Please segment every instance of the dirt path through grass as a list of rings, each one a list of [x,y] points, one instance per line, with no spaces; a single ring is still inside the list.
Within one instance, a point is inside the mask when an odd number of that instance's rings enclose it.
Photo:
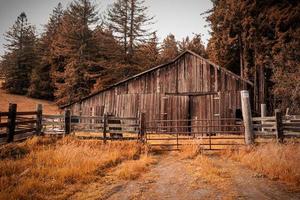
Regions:
[[[167,154],[157,156],[159,161],[156,165],[152,166],[150,171],[144,174],[136,180],[128,181],[122,181],[115,179],[114,172],[99,183],[94,183],[88,186],[79,193],[74,195],[71,199],[101,199],[117,200],[138,199],[153,199],[157,200],[164,199],[238,199],[300,199],[300,192],[296,192],[288,191],[286,186],[277,182],[272,181],[257,173],[247,169],[234,161],[221,159],[219,156],[200,156],[206,158],[186,159],[182,159],[177,152],[171,152]]]

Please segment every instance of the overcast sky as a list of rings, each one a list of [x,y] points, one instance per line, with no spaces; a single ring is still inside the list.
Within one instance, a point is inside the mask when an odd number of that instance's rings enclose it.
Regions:
[[[201,33],[203,41],[206,43],[210,36],[208,30],[207,23],[204,18],[200,14],[211,8],[212,4],[210,0],[144,0],[149,7],[149,14],[155,16],[155,23],[152,28],[156,30],[160,41],[170,33],[174,34],[177,40],[181,40],[184,36],[191,36],[195,33]],[[65,8],[72,0],[0,0],[0,56],[4,53],[3,43],[5,43],[4,34],[15,21],[18,16],[23,10],[27,15],[29,22],[35,25],[38,33],[41,33],[43,29],[42,25],[47,23],[50,14],[55,6],[60,2],[61,2]],[[97,5],[99,10],[102,12],[106,9],[108,5],[112,4],[115,0],[94,0]]]

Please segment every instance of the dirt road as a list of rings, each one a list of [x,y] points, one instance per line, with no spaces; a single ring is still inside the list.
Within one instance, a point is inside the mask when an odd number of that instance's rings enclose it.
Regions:
[[[286,186],[275,181],[272,181],[263,176],[245,168],[239,164],[230,160],[224,160],[217,156],[209,156],[209,165],[199,163],[207,160],[201,159],[182,159],[177,152],[172,152],[165,155],[159,155],[157,164],[153,166],[149,172],[142,175],[139,179],[132,181],[120,181],[113,178],[113,172],[100,183],[94,183],[89,185],[80,192],[72,196],[71,199],[107,199],[111,200],[130,199],[153,199],[157,200],[164,199],[192,199],[282,199],[300,199],[300,192],[293,192],[288,190]]]

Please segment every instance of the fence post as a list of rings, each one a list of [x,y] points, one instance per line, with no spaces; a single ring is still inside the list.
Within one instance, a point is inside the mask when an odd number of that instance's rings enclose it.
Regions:
[[[103,117],[103,137],[104,143],[106,143],[106,139],[108,138],[106,138],[107,128],[107,113],[105,113]]]
[[[281,109],[275,109],[275,113],[276,127],[276,138],[278,142],[282,143],[284,139],[283,129],[282,122],[282,114],[280,110]]]
[[[9,110],[7,123],[8,124],[7,127],[7,141],[8,143],[13,142],[14,138],[15,127],[16,123],[16,116],[17,108],[17,104],[11,104],[10,102],[9,106]]]
[[[42,109],[42,104],[38,104],[36,110],[37,114],[36,119],[37,120],[36,123],[36,134],[39,135],[41,134],[42,128],[42,116],[43,110],[42,112],[43,107]]]
[[[145,128],[146,130],[145,121],[145,113],[142,113],[141,111],[140,115],[139,124],[140,128],[139,126],[140,130],[139,135],[139,139],[143,139],[144,135],[145,137],[145,131],[146,133]]]
[[[246,90],[242,90],[241,92],[241,96],[242,112],[244,124],[245,130],[245,141],[246,145],[249,145],[254,143],[254,139],[253,128],[251,111],[249,95],[249,92]]]
[[[266,117],[266,104],[261,104],[261,118]],[[264,120],[261,121],[262,127],[262,132],[263,132],[266,130],[263,128]]]
[[[70,111],[69,109],[66,109],[64,115],[65,130],[65,134],[67,135],[70,134],[70,129],[71,131],[70,127],[71,123],[70,124],[71,120]]]

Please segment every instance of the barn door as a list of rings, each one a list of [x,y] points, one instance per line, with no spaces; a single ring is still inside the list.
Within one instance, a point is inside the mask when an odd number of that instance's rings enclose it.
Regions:
[[[188,114],[189,100],[188,96],[173,96],[169,95],[161,98],[160,115],[160,120],[168,120],[162,126],[169,127],[166,131],[170,132],[179,131],[179,126],[186,126],[186,124],[181,124],[185,122],[180,122],[177,120],[184,120],[188,119]]]
[[[208,94],[210,95],[192,96],[190,98],[190,106],[191,106],[190,110],[190,114],[193,126],[200,126],[193,129],[192,132],[198,132],[203,133],[207,132],[212,131],[217,128],[220,122],[219,120],[220,118],[220,98],[218,94]]]

